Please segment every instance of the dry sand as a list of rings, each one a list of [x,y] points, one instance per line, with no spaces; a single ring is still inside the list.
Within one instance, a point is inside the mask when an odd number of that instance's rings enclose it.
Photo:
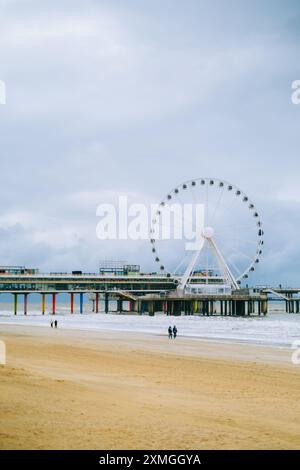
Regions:
[[[222,343],[180,338],[171,342],[165,337],[128,333],[75,331],[11,325],[0,325],[0,339],[6,341],[8,365],[0,367],[0,449],[257,449],[279,449],[300,448],[300,366],[293,366],[290,361],[291,351],[267,347]]]

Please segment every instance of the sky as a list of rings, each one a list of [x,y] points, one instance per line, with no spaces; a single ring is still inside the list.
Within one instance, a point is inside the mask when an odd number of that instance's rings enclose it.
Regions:
[[[237,185],[253,199],[261,214],[265,233],[265,248],[259,268],[252,283],[300,285],[300,228],[299,149],[300,105],[292,104],[292,82],[300,79],[300,0],[277,1],[209,0],[166,0],[162,1],[114,0],[0,0],[0,79],[6,83],[6,105],[0,105],[0,264],[35,266],[43,272],[79,270],[96,273],[101,258],[119,258],[131,263],[140,263],[143,270],[156,270],[148,241],[100,241],[96,236],[96,209],[99,204],[115,201],[118,196],[127,195],[130,200],[148,204],[159,202],[170,190],[186,180],[208,176],[227,180]]]

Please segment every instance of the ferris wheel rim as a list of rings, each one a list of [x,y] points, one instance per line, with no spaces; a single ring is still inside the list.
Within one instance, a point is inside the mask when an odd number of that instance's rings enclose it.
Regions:
[[[264,243],[263,237],[264,233],[260,214],[257,209],[251,198],[249,198],[247,194],[236,185],[224,179],[212,177],[201,177],[187,180],[172,188],[161,201],[158,206],[159,208],[164,207],[171,202],[174,194],[177,198],[180,192],[195,188],[200,181],[200,186],[205,186],[208,182],[210,186],[219,185],[219,188],[227,189],[229,191],[235,192],[235,196],[242,198],[243,202],[247,203],[248,209],[253,212],[253,216],[257,219],[256,223],[257,237],[256,242],[253,242],[256,246],[255,254],[251,257],[251,261],[239,276],[235,276],[237,283],[240,284],[242,280],[247,279],[249,274],[250,273],[255,271],[255,266],[260,260]],[[158,263],[162,262],[157,255],[156,246],[156,241],[153,237],[154,229],[153,231],[153,226],[156,222],[156,217],[161,215],[160,208],[156,212],[155,217],[152,221],[150,229],[150,240],[152,247],[152,251],[155,255],[155,261]],[[165,272],[165,266],[161,265],[160,270]]]

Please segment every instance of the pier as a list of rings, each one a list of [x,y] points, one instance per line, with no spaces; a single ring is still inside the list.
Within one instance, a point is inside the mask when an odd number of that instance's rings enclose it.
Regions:
[[[68,294],[70,301],[70,314],[74,313],[75,295],[79,300],[79,313],[84,314],[84,302],[90,302],[92,312],[99,313],[100,300],[104,305],[104,313],[111,312],[111,300],[118,305],[116,311],[120,313],[124,311],[139,314],[146,314],[153,315],[158,312],[162,312],[168,315],[206,315],[237,316],[266,315],[268,311],[268,289],[240,289],[231,293],[211,294],[204,293],[198,294],[178,293],[178,287],[179,279],[175,276],[139,273],[134,275],[81,274],[41,274],[37,272],[27,272],[20,274],[1,274],[0,283],[0,301],[3,293],[12,293],[12,314],[17,315],[19,302],[23,302],[23,312],[26,316],[28,312],[28,301],[30,294],[41,294],[41,314],[45,315],[46,300],[50,298],[51,312],[55,316],[57,309],[57,294]],[[299,290],[284,293],[290,296],[286,301],[288,311],[299,312],[299,299],[293,297]],[[199,282],[198,278],[191,282]],[[123,308],[126,301],[127,309]]]
[[[300,288],[282,287],[264,287],[259,289],[260,292],[273,295],[273,298],[279,299],[285,302],[285,307],[286,313],[300,313]]]
[[[198,315],[211,316],[215,315],[228,316],[235,316],[266,315],[268,311],[268,303],[267,296],[262,294],[254,295],[240,295],[236,294],[228,295],[202,295],[194,296],[185,295],[179,296],[175,294],[163,298],[153,295],[138,298],[136,308],[138,313],[143,313],[148,312],[150,316],[158,312],[162,312],[168,315],[172,315],[176,316],[183,315]]]

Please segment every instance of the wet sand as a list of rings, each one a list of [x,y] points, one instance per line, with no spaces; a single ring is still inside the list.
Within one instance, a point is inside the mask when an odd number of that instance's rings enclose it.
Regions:
[[[127,333],[52,329],[44,327],[0,325],[0,339],[5,340],[7,348],[7,366],[0,366],[0,449],[291,449],[300,449],[300,367],[291,364],[291,350],[253,345],[222,343],[180,337],[175,341],[169,341],[165,336],[145,335],[137,333]]]

